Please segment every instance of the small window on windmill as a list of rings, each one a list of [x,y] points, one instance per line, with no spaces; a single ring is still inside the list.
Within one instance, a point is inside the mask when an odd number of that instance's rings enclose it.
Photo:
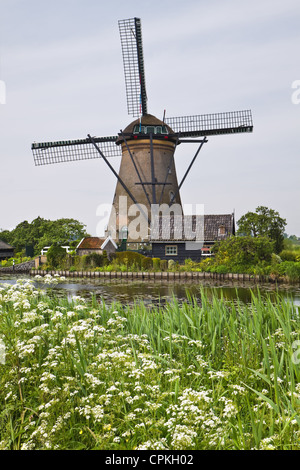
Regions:
[[[145,126],[135,125],[134,127],[133,134],[141,134],[139,133],[146,134],[147,132],[147,128]]]
[[[154,134],[155,132],[155,127],[153,126],[148,126],[147,129],[147,134],[152,134],[150,133]]]
[[[218,232],[218,236],[222,236],[226,235],[226,229],[224,225],[220,225],[222,226],[219,226]]]

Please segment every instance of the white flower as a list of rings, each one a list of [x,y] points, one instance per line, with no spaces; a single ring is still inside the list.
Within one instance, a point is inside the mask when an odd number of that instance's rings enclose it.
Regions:
[[[173,434],[172,439],[171,446],[177,450],[184,449],[195,446],[195,444],[194,440],[197,436],[197,433],[187,426],[183,425],[176,425]]]
[[[147,441],[142,444],[135,449],[137,450],[168,450],[167,440],[164,438],[163,438],[159,441]]]
[[[223,378],[227,376],[228,374],[227,372],[221,371],[208,371],[208,376],[209,374],[210,378]]]

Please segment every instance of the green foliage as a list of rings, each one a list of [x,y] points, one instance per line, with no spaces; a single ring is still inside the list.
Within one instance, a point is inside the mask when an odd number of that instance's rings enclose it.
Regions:
[[[288,250],[284,249],[280,254],[280,259],[281,257],[282,261],[293,261],[295,262],[299,260],[297,259],[299,255],[297,252],[297,251],[292,250]]]
[[[128,268],[132,267],[134,265],[141,269],[142,265],[142,261],[145,257],[141,254],[136,252],[130,251],[127,251],[123,252],[116,252],[113,256],[113,261],[118,265],[124,264],[124,265],[128,266]]]
[[[280,217],[278,212],[263,206],[258,206],[255,212],[249,212],[242,216],[237,223],[239,227],[237,232],[239,235],[243,235],[256,237],[263,236],[270,238],[274,243],[274,249],[276,253],[280,253],[282,251],[284,244],[284,231],[286,224],[286,220]]]
[[[50,268],[55,269],[62,265],[62,264],[66,258],[66,254],[67,256],[66,250],[57,244],[53,244],[49,249],[47,253],[47,263]]]
[[[284,247],[288,249],[292,249],[297,248],[295,249],[300,249],[300,237],[295,236],[297,235],[292,235],[288,236],[287,234],[284,234],[285,238],[284,243]]]
[[[102,263],[103,266],[107,266],[108,262],[109,262],[108,255],[106,250],[103,250],[102,257],[102,261],[103,265]]]
[[[155,271],[159,271],[160,269],[160,260],[161,262],[160,258],[153,258],[152,260],[153,264],[153,268]]]
[[[160,270],[163,271],[167,271],[168,267],[168,261],[166,260],[160,260]]]
[[[6,267],[13,266],[13,262],[15,262],[15,265],[26,262],[26,261],[30,261],[31,258],[30,257],[26,257],[22,254],[24,253],[15,253],[14,257],[8,258],[10,259],[2,260],[0,263],[0,267]]]
[[[212,257],[208,257],[204,259],[199,263],[200,272],[209,272],[214,270],[216,265],[215,261]]]
[[[50,246],[54,244],[65,245],[69,245],[75,247],[79,240],[86,236],[85,225],[74,219],[65,218],[52,221],[38,217],[30,223],[27,221],[22,222],[16,226],[16,228],[11,231],[7,231],[0,232],[0,238],[15,247],[16,251],[24,251],[26,245],[34,245],[34,251],[35,255],[39,254],[42,248],[46,246]]]
[[[280,264],[282,262],[282,258],[278,255],[274,253],[272,253],[271,260],[271,264],[274,265]]]
[[[141,261],[141,267],[142,271],[147,271],[152,269],[153,265],[153,261],[151,257],[143,257]]]
[[[176,265],[175,261],[173,259],[169,259],[168,262],[168,269],[171,271],[175,269]]]
[[[4,242],[9,243],[7,244],[11,244],[10,241],[10,231],[6,230],[1,231],[0,229],[0,239]]]
[[[101,254],[95,253],[91,253],[85,256],[84,264],[84,267],[93,267],[91,268],[102,267],[103,265],[103,255]]]
[[[215,256],[214,263],[217,265],[224,265],[232,269],[241,268],[241,267],[246,269],[254,265],[258,265],[262,262],[271,263],[272,255],[274,248],[274,243],[267,237],[259,236],[255,237],[247,236],[242,237],[231,237],[223,241],[216,243],[213,249]]]
[[[184,270],[187,271],[191,271],[200,270],[200,262],[196,261],[194,261],[188,258],[189,259],[185,259]]]
[[[300,319],[294,304],[279,297],[253,293],[251,300],[247,305],[239,299],[231,301],[220,298],[217,292],[209,295],[203,288],[197,297],[182,305],[175,301],[164,306],[148,308],[142,303],[129,306],[78,297],[71,299],[43,294],[27,282],[11,286],[4,286],[0,301],[0,339],[5,348],[5,364],[0,364],[0,418],[0,450],[7,450],[149,450],[153,451],[224,450],[299,450],[300,394],[299,344]],[[47,286],[50,290],[52,279],[47,279]]]
[[[300,262],[284,261],[278,266],[278,274],[281,276],[286,276],[289,281],[292,282],[300,280]]]

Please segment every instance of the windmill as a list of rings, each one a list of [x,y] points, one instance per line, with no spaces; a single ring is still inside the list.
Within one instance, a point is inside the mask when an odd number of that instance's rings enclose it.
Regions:
[[[32,149],[35,165],[41,165],[101,158],[113,173],[117,180],[112,206],[112,211],[108,226],[109,230],[114,224],[113,238],[122,239],[130,221],[130,206],[135,205],[146,220],[149,228],[151,223],[151,206],[166,204],[170,207],[176,203],[181,206],[180,190],[202,147],[208,141],[206,136],[239,133],[252,132],[253,128],[251,110],[178,117],[165,117],[161,120],[148,113],[142,39],[141,21],[138,17],[118,21],[121,42],[126,90],[128,114],[136,119],[114,136],[96,137],[89,135],[84,139],[38,143],[32,143]],[[177,146],[183,143],[197,143],[197,150],[189,164],[179,184],[178,183],[174,159],[174,154]],[[122,157],[118,173],[110,163],[110,157]],[[121,202],[126,200],[126,210],[120,207]]]

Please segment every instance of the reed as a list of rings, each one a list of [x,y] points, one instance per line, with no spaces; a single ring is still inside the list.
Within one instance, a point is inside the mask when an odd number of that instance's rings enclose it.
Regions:
[[[281,297],[262,296],[259,291],[252,294],[250,304],[240,301],[227,301],[215,293],[208,295],[199,288],[199,294],[180,305],[175,298],[166,306],[149,308],[140,302],[131,307],[113,303],[108,305],[96,298],[87,301],[79,297],[70,300],[46,295],[27,282],[0,288],[0,339],[5,345],[5,362],[0,365],[0,448],[5,449],[176,449],[299,449],[300,401],[300,369],[295,351],[300,331],[299,309],[289,300],[283,301]]]

